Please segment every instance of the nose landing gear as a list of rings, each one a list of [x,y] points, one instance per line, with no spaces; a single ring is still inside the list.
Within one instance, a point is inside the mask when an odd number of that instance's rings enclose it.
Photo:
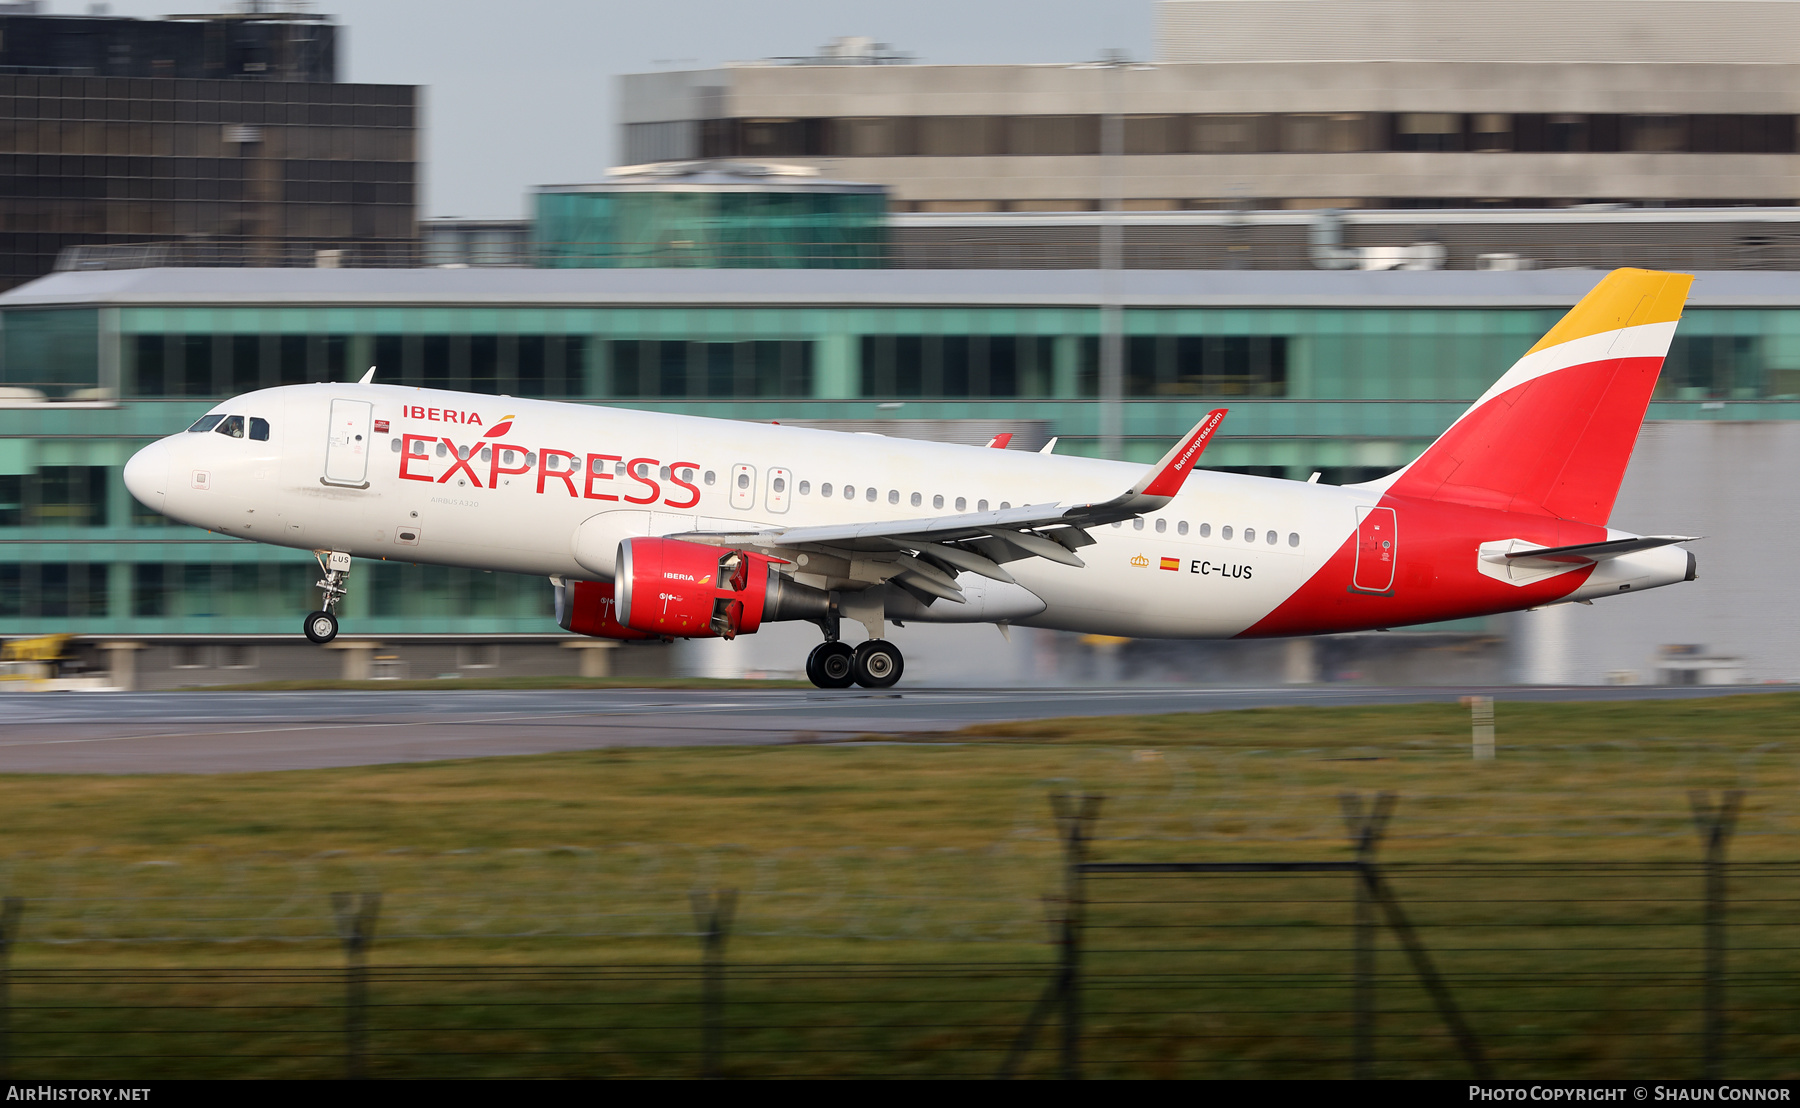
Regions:
[[[307,639],[316,644],[330,643],[338,634],[338,621],[332,610],[348,591],[344,582],[350,569],[351,557],[347,552],[314,552],[325,577],[316,583],[322,592],[322,609],[309,614],[303,624],[303,631]]]
[[[868,641],[853,649],[846,644],[836,640],[823,643],[811,652],[806,663],[806,675],[816,687],[831,689],[847,688],[854,684],[873,689],[883,689],[893,686],[902,676],[904,663],[900,650],[890,642],[876,639]]]

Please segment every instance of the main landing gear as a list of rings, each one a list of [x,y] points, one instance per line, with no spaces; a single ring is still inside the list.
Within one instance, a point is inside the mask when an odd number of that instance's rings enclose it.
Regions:
[[[893,686],[903,676],[904,660],[900,651],[893,643],[877,639],[868,641],[853,649],[843,642],[834,640],[822,643],[811,652],[806,663],[806,674],[816,687],[840,690],[856,683],[866,688],[883,689]]]
[[[303,624],[303,631],[307,639],[316,644],[330,643],[338,634],[338,621],[332,610],[348,591],[344,583],[350,569],[351,557],[347,552],[314,552],[325,577],[316,583],[322,592],[322,609],[307,615]]]

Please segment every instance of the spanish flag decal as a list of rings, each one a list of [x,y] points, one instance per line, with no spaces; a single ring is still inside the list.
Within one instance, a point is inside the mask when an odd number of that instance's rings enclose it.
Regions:
[[[1171,557],[1162,557],[1160,560],[1160,569],[1167,571],[1178,571],[1180,567],[1180,559]]]

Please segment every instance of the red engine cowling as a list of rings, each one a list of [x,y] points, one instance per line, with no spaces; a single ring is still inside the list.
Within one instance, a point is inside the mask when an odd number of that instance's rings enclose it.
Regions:
[[[655,634],[627,627],[617,619],[613,584],[582,581],[559,581],[555,585],[556,616],[558,624],[566,630],[588,636],[624,640],[641,640],[658,638]]]
[[[691,638],[717,637],[727,639],[756,632],[762,624],[772,588],[771,558],[760,554],[665,538],[635,537],[621,542],[616,563],[616,619],[628,628],[649,634]]]

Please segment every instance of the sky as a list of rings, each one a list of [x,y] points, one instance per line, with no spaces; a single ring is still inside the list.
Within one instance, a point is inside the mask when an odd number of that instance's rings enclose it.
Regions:
[[[778,3],[749,0],[512,0],[316,0],[311,10],[334,15],[341,29],[340,80],[425,85],[421,217],[521,218],[531,185],[596,180],[617,160],[616,77],[623,73],[699,68],[727,61],[811,54],[833,37],[861,34],[925,62],[949,64],[1091,61],[1109,48],[1147,59],[1152,51],[1154,0],[788,0]],[[111,0],[110,14],[151,19],[173,12],[226,10],[227,0]],[[53,0],[45,6],[53,14],[87,14],[92,6],[84,0]]]

